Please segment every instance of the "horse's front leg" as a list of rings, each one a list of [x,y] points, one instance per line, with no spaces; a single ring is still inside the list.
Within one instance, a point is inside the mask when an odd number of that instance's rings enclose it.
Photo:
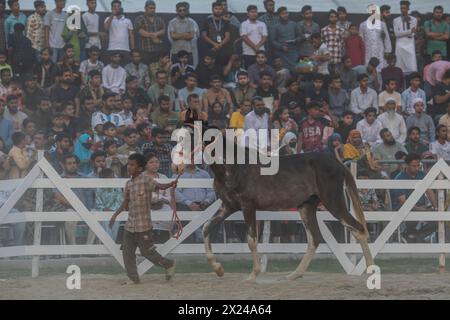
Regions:
[[[253,267],[252,271],[246,281],[255,281],[257,276],[261,270],[261,266],[257,251],[257,246],[258,238],[257,240],[256,217],[256,211],[254,207],[243,207],[243,213],[247,229],[247,235],[248,245],[253,257]]]

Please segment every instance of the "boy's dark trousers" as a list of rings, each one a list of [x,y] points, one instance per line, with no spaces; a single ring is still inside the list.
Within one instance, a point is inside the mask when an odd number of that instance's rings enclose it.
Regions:
[[[136,248],[139,247],[142,256],[143,256],[154,264],[167,269],[173,266],[174,262],[161,256],[156,250],[156,247],[153,242],[152,229],[144,232],[138,232],[134,233],[124,230],[123,239],[123,258],[127,274],[130,279],[134,281],[139,280],[139,276],[137,272],[136,255]]]

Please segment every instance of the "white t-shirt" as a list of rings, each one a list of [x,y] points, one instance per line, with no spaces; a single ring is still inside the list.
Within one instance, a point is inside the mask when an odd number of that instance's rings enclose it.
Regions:
[[[321,62],[317,62],[318,69],[318,73],[328,75],[329,73],[328,67],[329,61],[325,61]],[[324,55],[329,54],[329,52],[326,44],[325,43],[321,43],[323,44],[319,47],[319,49],[314,52],[314,55]]]
[[[130,51],[129,40],[129,35],[128,31],[133,29],[133,25],[131,21],[123,16],[119,18],[115,17],[112,22],[109,31],[109,43],[108,50],[110,51],[117,50]],[[105,23],[109,21],[110,17],[105,18]]]
[[[258,44],[261,40],[263,36],[268,36],[267,25],[263,22],[257,20],[254,24],[248,19],[242,23],[240,29],[240,33],[241,37],[246,35],[254,44]],[[254,50],[244,42],[242,42],[243,50],[243,55],[250,55],[255,56],[256,54]],[[265,50],[263,45],[259,50]]]
[[[442,159],[441,158],[447,161],[450,161],[450,144],[447,140],[444,145],[442,145],[436,140],[430,144],[430,152],[436,155],[437,155],[438,159]]]
[[[125,125],[123,119],[119,113],[116,113],[106,114],[101,111],[98,111],[93,114],[91,118],[91,125],[94,130],[96,126],[100,124],[102,125],[107,122],[111,122],[117,127],[123,126]]]
[[[82,16],[84,22],[89,33],[98,33],[99,31],[99,18],[98,14],[95,13],[85,12]],[[89,36],[89,39],[85,46],[87,48],[89,48],[93,46],[96,46],[101,49],[101,44],[100,37],[98,36]]]
[[[111,65],[107,65],[102,71],[102,75],[103,83],[104,88],[108,89],[115,93],[121,93],[120,90],[125,92],[126,86],[126,79],[127,75],[125,69],[120,66],[114,69]]]

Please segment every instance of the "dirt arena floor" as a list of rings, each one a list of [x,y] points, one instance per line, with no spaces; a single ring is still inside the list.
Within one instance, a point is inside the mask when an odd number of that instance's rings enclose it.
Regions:
[[[22,277],[18,279],[0,280],[0,299],[171,299],[236,299],[240,300],[265,299],[411,299],[450,299],[450,274],[441,275],[435,274],[412,274],[404,275],[392,274],[382,276],[381,290],[368,290],[366,286],[366,277],[350,276],[342,274],[307,273],[304,278],[290,282],[283,279],[284,273],[266,273],[259,277],[256,283],[248,283],[244,281],[246,275],[238,273],[228,273],[221,279],[212,274],[178,274],[172,282],[166,282],[161,274],[145,275],[140,285],[131,284],[123,285],[124,276],[95,274],[82,276],[81,290],[67,290],[66,285],[66,277],[61,275],[55,276],[45,276],[35,279]]]

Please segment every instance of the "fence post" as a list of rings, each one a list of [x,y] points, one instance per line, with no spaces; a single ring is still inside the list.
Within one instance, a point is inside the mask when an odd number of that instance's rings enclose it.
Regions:
[[[41,243],[41,230],[42,222],[38,221],[34,223],[33,245],[38,247]],[[36,202],[35,206],[36,208],[36,212],[43,212],[43,190],[43,188],[36,189]],[[35,278],[39,276],[39,264],[40,256],[37,255],[32,257],[32,278]],[[38,150],[37,160],[40,161],[44,154],[44,150]],[[39,178],[43,177],[42,171],[40,171]]]
[[[270,241],[270,225],[271,221],[267,220],[264,220],[263,235],[262,243],[264,244],[268,244]],[[261,258],[261,272],[265,273],[267,269],[268,259],[267,254],[264,254]]]
[[[445,243],[445,222],[439,220],[438,225],[438,241],[441,245]],[[438,189],[438,211],[442,211],[441,212],[445,211],[445,199],[444,190],[440,189],[439,191]],[[441,274],[445,272],[445,255],[446,254],[442,253],[439,256],[439,273]],[[442,173],[441,173],[438,178],[440,180],[444,178]]]

